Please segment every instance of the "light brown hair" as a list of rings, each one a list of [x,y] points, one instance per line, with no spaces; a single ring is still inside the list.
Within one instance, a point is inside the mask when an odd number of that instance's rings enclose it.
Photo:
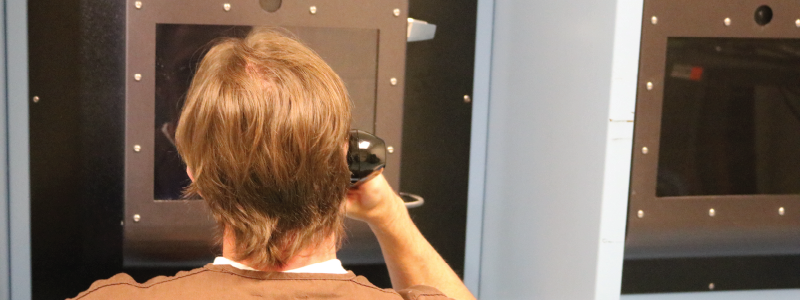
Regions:
[[[180,154],[193,174],[194,181],[186,190],[186,195],[199,194],[205,200],[220,229],[229,230],[235,238],[236,260],[249,260],[257,266],[282,266],[299,251],[317,245],[333,234],[340,238],[343,233],[343,203],[349,184],[349,172],[343,148],[347,140],[351,116],[351,105],[342,80],[318,55],[296,40],[271,30],[256,28],[244,39],[230,38],[222,39],[205,55],[190,86],[176,133],[176,144]]]

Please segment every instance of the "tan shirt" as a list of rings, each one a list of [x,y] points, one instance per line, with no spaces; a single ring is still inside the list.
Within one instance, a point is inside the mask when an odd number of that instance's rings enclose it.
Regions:
[[[201,300],[206,299],[261,299],[373,299],[377,300],[388,299],[418,299],[422,300],[449,299],[435,288],[424,286],[415,286],[408,289],[398,291],[378,288],[361,276],[357,276],[350,272],[346,274],[325,274],[269,272],[242,270],[232,266],[207,264],[203,267],[189,271],[180,272],[171,277],[159,276],[141,284],[134,281],[129,275],[122,273],[105,280],[98,280],[87,290],[79,294],[75,299],[87,300],[93,299],[179,299]]]

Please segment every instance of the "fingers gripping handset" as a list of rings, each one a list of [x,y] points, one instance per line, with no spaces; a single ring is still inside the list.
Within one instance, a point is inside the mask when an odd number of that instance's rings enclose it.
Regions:
[[[360,130],[351,130],[348,144],[347,159],[351,175],[351,188],[348,194],[348,215],[353,218],[368,222],[378,214],[383,213],[388,213],[389,206],[394,206],[398,203],[408,208],[417,207],[424,203],[422,198],[418,196],[404,193],[396,194],[381,173],[386,166],[386,146],[384,141],[373,134]],[[404,202],[404,197],[413,201]]]

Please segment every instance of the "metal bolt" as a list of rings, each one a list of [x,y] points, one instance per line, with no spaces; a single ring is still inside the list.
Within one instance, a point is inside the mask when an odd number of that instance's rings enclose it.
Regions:
[[[141,146],[139,145],[135,145],[134,144],[133,149],[136,152],[140,152],[141,150]]]
[[[651,18],[651,22],[654,26],[655,25],[658,23],[658,18],[656,16],[652,16]]]
[[[226,11],[226,12],[231,10],[231,4],[229,3],[224,3],[223,6],[224,11]]]
[[[714,217],[715,215],[715,209],[712,208],[708,210],[710,211],[708,212],[709,216]]]
[[[797,19],[795,22],[796,27],[800,28],[800,19]]]
[[[471,101],[471,97],[468,95],[464,95],[463,99],[465,103],[470,103]]]
[[[142,2],[140,1],[135,1],[134,6],[136,7],[134,8],[141,9],[142,7]]]
[[[710,291],[711,290],[714,290],[715,288],[715,284],[713,283],[709,283],[708,287]]]
[[[396,77],[395,79],[394,77],[390,79],[390,82],[392,86],[393,86],[397,85],[398,81]]]
[[[647,154],[649,151],[649,150],[647,147],[643,147],[641,151],[642,151],[643,154]]]
[[[638,210],[637,214],[638,218],[642,218],[644,217],[644,213],[643,210]]]
[[[396,17],[400,16],[401,10],[399,8],[395,8],[393,11],[393,15]]]
[[[785,211],[784,207],[780,207],[778,210],[779,215],[781,216],[785,215]]]
[[[138,223],[141,219],[141,216],[138,214],[134,214],[133,217],[133,221]]]
[[[725,18],[724,21],[724,25],[726,26],[730,26],[731,24],[731,19],[729,18]]]
[[[124,220],[121,220],[120,225],[123,226],[124,226]]]
[[[142,77],[142,75],[140,74],[134,74],[134,79],[137,81],[141,81]]]
[[[652,90],[653,88],[653,83],[651,82],[647,82],[646,85],[647,90]]]
[[[38,103],[40,100],[41,99],[37,96],[33,96],[32,100],[34,103]]]
[[[312,14],[316,14],[317,10],[317,7],[315,6],[311,6],[309,9],[310,13]]]
[[[392,146],[388,146],[387,148],[387,152],[390,153],[390,154],[394,152],[394,148]]]

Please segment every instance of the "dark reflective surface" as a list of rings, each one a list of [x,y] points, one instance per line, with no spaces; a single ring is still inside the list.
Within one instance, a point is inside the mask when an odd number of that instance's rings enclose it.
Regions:
[[[800,39],[705,38],[669,38],[666,65],[657,186],[656,194],[660,197],[703,195],[792,194],[800,192]]]
[[[154,200],[172,200],[181,199],[181,193],[190,182],[183,163],[174,145],[175,130],[186,93],[199,63],[218,37],[245,37],[253,27],[246,26],[190,25],[184,24],[157,24],[156,29],[156,85],[155,106]],[[378,29],[289,27],[283,31],[296,37],[319,54],[344,81],[353,103],[353,127],[374,131],[374,123],[376,92]]]
[[[347,160],[351,173],[351,184],[356,186],[378,175],[385,166],[386,162],[386,149],[385,142],[376,136],[367,132],[359,130],[350,130],[349,145],[347,156]]]

